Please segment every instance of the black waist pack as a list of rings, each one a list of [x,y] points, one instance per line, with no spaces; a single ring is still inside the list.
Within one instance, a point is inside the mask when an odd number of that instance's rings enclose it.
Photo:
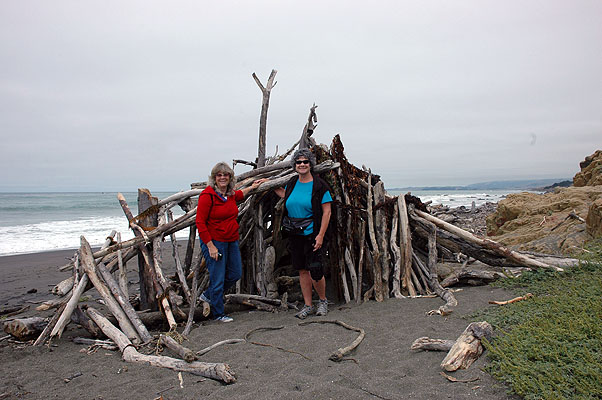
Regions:
[[[313,218],[299,218],[289,217],[287,214],[282,221],[282,231],[288,234],[297,235],[301,235],[305,229],[313,222]]]

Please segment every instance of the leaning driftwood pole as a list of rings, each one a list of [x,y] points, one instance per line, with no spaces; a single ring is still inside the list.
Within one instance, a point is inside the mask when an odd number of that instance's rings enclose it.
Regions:
[[[141,239],[138,244],[139,254],[139,262],[140,292],[141,308],[155,310],[157,309],[155,300],[156,296],[156,292],[154,286],[154,281],[152,267],[151,268],[152,259],[148,249],[145,245],[143,235],[132,227],[132,229],[136,237]],[[116,195],[130,225],[134,224],[134,217],[124,197],[120,192]],[[123,249],[126,242],[122,242],[114,250]],[[95,258],[101,256],[94,253]],[[103,250],[107,251],[113,246]]]
[[[229,365],[221,363],[212,363],[196,362],[188,363],[183,360],[162,356],[145,355],[138,352],[126,336],[109,321],[96,310],[90,307],[86,310],[90,317],[101,329],[101,330],[119,346],[124,361],[172,369],[176,371],[188,372],[194,374],[222,381],[226,383],[232,383],[236,381],[234,374],[230,369]]]
[[[265,164],[266,142],[267,116],[271,91],[276,84],[274,81],[277,72],[276,70],[272,70],[265,87],[264,87],[255,73],[251,74],[262,92],[262,108],[260,118],[259,138],[258,155],[257,167],[263,167]]]
[[[143,324],[138,315],[130,303],[128,298],[122,291],[117,282],[116,282],[111,274],[101,262],[97,266],[98,270],[104,281],[110,290],[128,318],[140,336],[143,342],[150,342],[153,338],[148,331],[145,325]]]
[[[90,246],[84,236],[80,237],[81,242],[80,253],[82,263],[87,275],[105,302],[107,307],[118,321],[121,328],[128,338],[136,343],[139,343],[140,338],[135,328],[119,304],[103,281],[101,280],[96,271],[96,267]]]
[[[462,229],[457,227],[431,215],[422,211],[416,209],[415,211],[417,215],[436,225],[438,227],[456,235],[465,240],[490,250],[511,260],[527,267],[544,268],[553,269],[557,271],[563,271],[562,268],[549,265],[533,259],[511,250],[496,242],[486,239],[479,238]]]

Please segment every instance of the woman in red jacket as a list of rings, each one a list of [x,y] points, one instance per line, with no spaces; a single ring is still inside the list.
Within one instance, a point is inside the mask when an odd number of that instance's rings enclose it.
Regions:
[[[208,186],[199,196],[196,218],[196,224],[201,241],[201,251],[206,261],[210,279],[209,288],[198,297],[211,305],[214,320],[224,322],[232,322],[232,318],[224,314],[223,294],[239,280],[242,275],[242,265],[239,247],[239,226],[237,221],[238,213],[237,203],[243,200],[250,191],[258,187],[265,179],[255,180],[252,185],[241,190],[234,190],[235,182],[234,171],[223,161],[214,166],[209,177]]]

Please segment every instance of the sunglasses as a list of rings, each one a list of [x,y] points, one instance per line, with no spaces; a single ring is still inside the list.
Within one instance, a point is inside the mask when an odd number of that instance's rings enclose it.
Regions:
[[[310,161],[308,160],[296,160],[295,163],[297,165],[306,164],[306,165],[310,163]]]
[[[218,173],[217,172],[216,177],[230,177],[230,174],[226,173]]]

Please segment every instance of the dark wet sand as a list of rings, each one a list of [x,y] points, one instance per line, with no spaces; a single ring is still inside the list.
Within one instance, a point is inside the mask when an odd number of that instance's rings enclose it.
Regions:
[[[255,332],[251,340],[285,348],[294,352],[245,343],[221,346],[201,357],[201,361],[228,363],[237,375],[237,382],[230,385],[184,373],[182,388],[176,371],[123,362],[119,353],[102,349],[92,354],[86,354],[84,345],[75,345],[70,339],[77,336],[86,336],[86,332],[71,323],[62,338],[53,342],[51,347],[34,348],[5,341],[0,342],[1,376],[0,399],[157,399],[196,399],[206,396],[217,399],[508,399],[506,388],[481,370],[487,359],[482,356],[470,369],[450,374],[459,379],[480,378],[472,383],[451,383],[440,375],[440,363],[446,354],[438,352],[414,352],[409,349],[412,342],[422,336],[447,339],[456,339],[471,321],[465,317],[476,310],[488,307],[488,300],[504,300],[513,297],[511,293],[486,286],[465,288],[456,294],[459,304],[454,313],[446,317],[425,315],[427,311],[437,308],[444,303],[439,298],[390,299],[382,303],[371,301],[360,305],[331,304],[327,320],[339,320],[365,330],[365,339],[350,356],[350,360],[336,363],[327,359],[332,352],[351,343],[358,334],[333,324],[312,324],[300,327],[292,311],[277,313],[246,311],[232,314],[235,322],[227,324],[200,320],[184,345],[196,351],[225,339],[242,338],[251,330],[262,327],[284,327],[278,330]],[[58,272],[58,267],[65,264],[74,251],[70,250],[35,254],[0,257],[0,307],[31,304],[31,308],[20,316],[51,316],[53,311],[35,312],[35,302],[53,298],[49,291],[56,283],[69,276],[71,272]],[[95,301],[99,294],[91,290],[89,303],[101,308]],[[131,283],[137,281],[136,272],[131,272]],[[133,259],[128,265],[133,270],[137,264]],[[81,373],[68,383],[63,380]],[[150,348],[142,348],[143,352],[152,352]],[[302,353],[308,360],[293,352]],[[35,288],[37,293],[26,293]],[[166,349],[163,355],[172,355]]]

